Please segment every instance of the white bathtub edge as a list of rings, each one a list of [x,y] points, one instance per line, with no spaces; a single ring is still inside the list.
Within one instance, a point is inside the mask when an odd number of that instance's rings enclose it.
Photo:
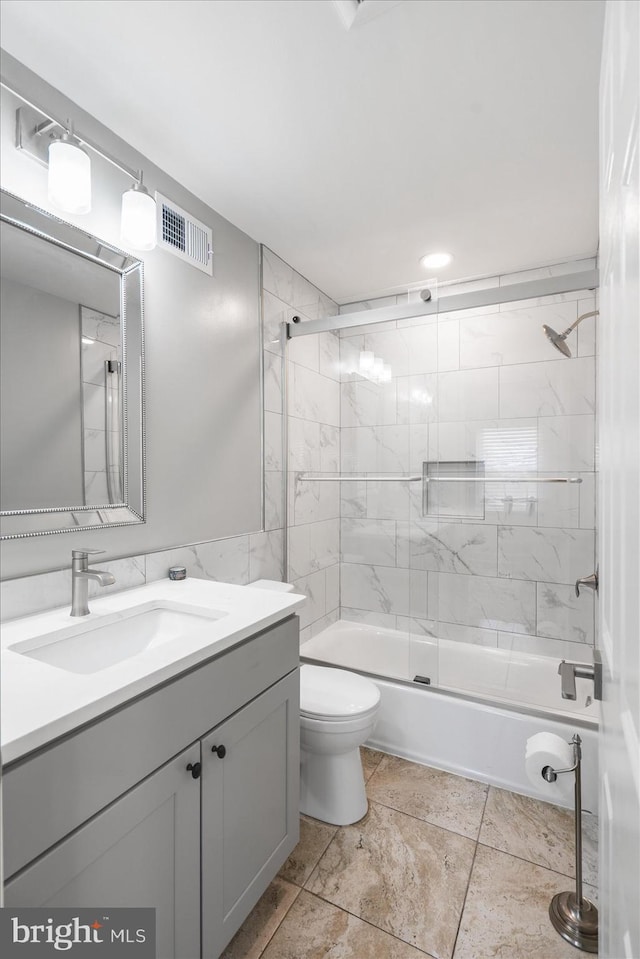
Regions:
[[[527,796],[567,806],[572,804],[533,786],[526,774],[524,764],[526,740],[539,731],[548,730],[569,741],[574,732],[579,732],[583,745],[582,785],[584,811],[597,813],[599,791],[597,729],[584,728],[582,724],[548,719],[485,704],[451,697],[389,681],[372,679],[381,691],[381,706],[376,730],[366,745],[397,756]]]

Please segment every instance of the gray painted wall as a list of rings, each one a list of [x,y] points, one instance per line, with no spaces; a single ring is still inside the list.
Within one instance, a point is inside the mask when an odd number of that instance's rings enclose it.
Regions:
[[[80,325],[79,308],[71,302],[2,277],[0,299],[2,319],[0,345],[1,372],[2,448],[0,481],[1,509],[8,510],[83,503],[83,497],[80,353]],[[29,357],[29,367],[25,369],[24,358]]]
[[[290,488],[289,526],[295,530],[289,545],[294,555],[287,571],[284,567],[285,477],[286,456],[283,452],[284,401],[282,324],[296,314],[304,321],[337,314],[340,308],[335,303],[271,251],[263,247],[262,270],[263,289],[265,448],[265,529],[261,532],[140,554],[99,564],[114,574],[115,585],[104,588],[90,582],[88,595],[93,596],[138,586],[164,578],[172,565],[185,565],[188,576],[244,585],[261,578],[279,580],[295,575],[297,589],[306,592],[309,600],[303,612],[304,635],[314,634],[336,618],[339,602],[337,554],[338,542],[329,536],[331,526],[315,515],[320,507],[326,516],[326,502],[314,491],[296,506],[293,484]],[[337,466],[336,430],[316,414],[323,405],[319,392],[336,390],[337,337],[332,333],[291,341],[300,344],[291,359],[290,376],[297,380],[290,415],[290,466],[298,471],[315,465],[329,471]],[[6,580],[0,583],[0,618],[7,620],[50,608],[70,606],[71,574],[68,566],[62,570]],[[304,567],[312,573],[304,578]]]
[[[2,543],[2,577],[15,577],[69,566],[71,548],[84,544],[106,550],[105,559],[115,559],[166,548],[244,534],[262,529],[262,498],[259,281],[259,249],[257,243],[213,211],[97,121],[7,54],[3,54],[3,76],[9,84],[53,114],[73,118],[77,128],[134,169],[143,168],[148,189],[157,189],[212,228],[215,249],[213,278],[158,249],[144,255],[147,395],[147,523],[138,526],[80,534],[62,534]],[[14,148],[15,98],[3,91],[1,137],[2,187],[48,210],[46,169]],[[130,185],[126,176],[93,155],[93,209],[87,216],[69,216],[68,220],[118,247],[121,194]]]

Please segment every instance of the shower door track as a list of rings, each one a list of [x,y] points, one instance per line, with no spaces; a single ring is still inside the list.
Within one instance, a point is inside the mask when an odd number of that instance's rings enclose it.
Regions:
[[[434,315],[527,299],[582,290],[595,290],[599,283],[598,269],[545,278],[470,292],[442,296],[434,300],[407,303],[351,313],[344,313],[337,316],[286,324],[287,339],[318,333],[334,331],[366,325],[408,319],[420,316]]]

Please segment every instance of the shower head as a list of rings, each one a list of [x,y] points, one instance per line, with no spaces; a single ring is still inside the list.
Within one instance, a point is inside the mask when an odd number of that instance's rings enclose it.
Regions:
[[[568,357],[572,356],[571,352],[566,343],[567,332],[562,333],[558,333],[546,324],[542,326],[545,334],[554,347],[564,355]]]
[[[578,325],[583,320],[589,317],[598,315],[600,311],[596,310],[580,315],[574,323],[562,333],[558,333],[546,324],[542,327],[545,334],[554,347],[565,356],[571,358],[572,354],[566,342],[568,336]]]

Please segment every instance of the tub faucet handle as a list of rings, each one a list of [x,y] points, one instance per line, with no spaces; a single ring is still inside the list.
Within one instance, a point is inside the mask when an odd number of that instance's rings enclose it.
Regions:
[[[587,576],[576,579],[575,588],[576,597],[580,597],[580,587],[586,587],[595,591],[597,595],[599,585],[598,568],[595,572]]]

